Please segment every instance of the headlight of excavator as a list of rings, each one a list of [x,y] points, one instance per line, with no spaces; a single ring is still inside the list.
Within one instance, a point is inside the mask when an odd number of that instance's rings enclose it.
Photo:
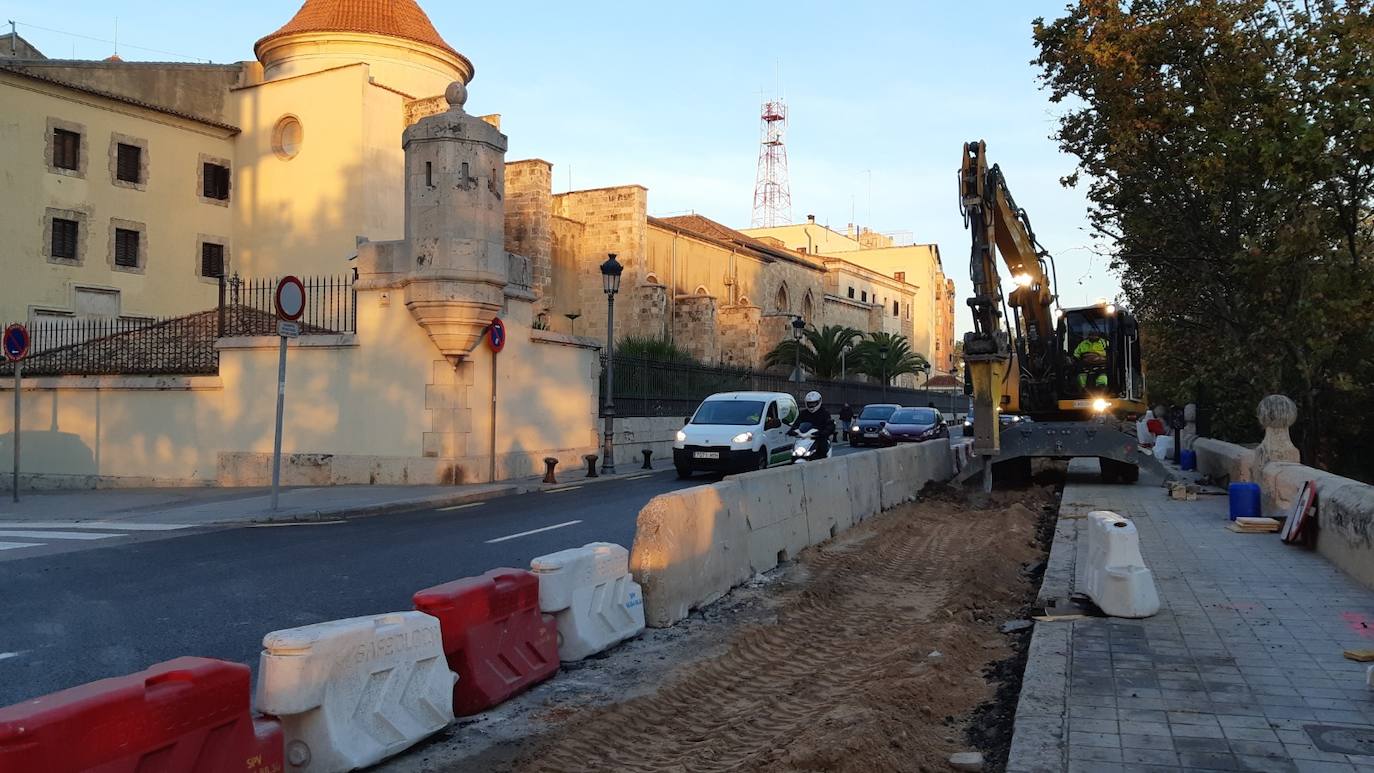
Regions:
[[[1093,412],[1098,414],[1105,413],[1111,406],[1111,402],[1102,398],[1098,398],[1093,401],[1092,406]]]

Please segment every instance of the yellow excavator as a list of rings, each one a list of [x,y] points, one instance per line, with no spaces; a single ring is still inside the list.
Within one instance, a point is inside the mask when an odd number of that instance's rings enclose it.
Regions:
[[[973,394],[973,460],[956,478],[964,482],[981,473],[984,490],[991,490],[993,475],[1029,479],[1032,458],[1099,458],[1103,480],[1135,482],[1142,464],[1165,473],[1153,456],[1139,453],[1134,427],[1125,423],[1146,412],[1139,328],[1133,315],[1109,302],[1080,308],[1060,308],[1055,290],[1053,257],[1037,242],[1027,212],[1016,204],[1000,168],[987,162],[985,142],[966,142],[959,177],[960,208],[972,236],[970,271],[974,294],[967,300],[973,316],[973,330],[964,336],[966,387]],[[1016,287],[1004,296],[998,268],[999,253]]]

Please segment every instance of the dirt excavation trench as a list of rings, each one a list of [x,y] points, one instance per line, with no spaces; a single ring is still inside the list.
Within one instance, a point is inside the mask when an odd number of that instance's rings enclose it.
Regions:
[[[649,643],[630,658],[645,665],[621,676],[611,665],[596,675],[577,672],[556,677],[639,680],[619,694],[584,701],[525,696],[532,705],[515,719],[523,736],[499,742],[477,757],[423,751],[418,770],[507,770],[549,773],[576,771],[949,771],[948,756],[958,751],[983,750],[989,771],[1004,765],[1028,632],[1007,635],[998,630],[1006,621],[1024,617],[1035,594],[1053,520],[1054,488],[1042,487],[994,493],[991,500],[947,489],[929,490],[923,500],[872,518],[828,543],[810,549],[768,583],[738,590],[677,638]],[[461,729],[449,740],[456,751],[464,746]]]

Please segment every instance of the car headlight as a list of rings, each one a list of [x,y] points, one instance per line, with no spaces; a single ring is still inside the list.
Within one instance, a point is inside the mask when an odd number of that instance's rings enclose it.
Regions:
[[[750,430],[737,435],[732,438],[732,443],[740,444],[752,441],[754,434]]]
[[[683,431],[679,430],[676,434],[676,438],[677,442],[685,442],[687,439],[687,434]]]
[[[890,434],[889,430],[885,427],[884,427],[880,430],[880,434],[884,436],[889,436]]]
[[[1107,411],[1111,406],[1110,401],[1102,398],[1096,398],[1092,404],[1092,410],[1096,413],[1102,413]]]
[[[859,425],[855,424],[851,427],[851,432],[857,433],[861,430],[860,429]]]

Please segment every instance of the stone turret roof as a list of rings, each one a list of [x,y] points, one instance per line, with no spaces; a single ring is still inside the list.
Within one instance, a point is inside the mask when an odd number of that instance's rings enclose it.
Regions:
[[[278,30],[259,40],[255,45],[255,51],[268,41],[293,34],[319,32],[355,32],[382,35],[420,42],[443,50],[457,56],[462,56],[443,40],[425,13],[414,0],[307,0],[291,20]]]

